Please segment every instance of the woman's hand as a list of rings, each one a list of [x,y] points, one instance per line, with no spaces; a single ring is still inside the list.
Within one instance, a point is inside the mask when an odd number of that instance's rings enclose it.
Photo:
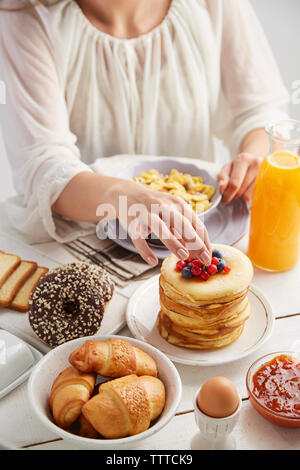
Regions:
[[[222,204],[227,204],[235,198],[242,198],[248,202],[252,200],[254,187],[259,168],[262,162],[263,158],[246,152],[242,152],[233,161],[224,165],[218,177],[218,181],[220,190],[223,194],[222,200]]]
[[[90,222],[119,219],[120,223],[128,232],[138,252],[147,263],[153,266],[157,264],[158,260],[146,241],[149,234],[154,233],[163,243],[166,247],[180,259],[184,260],[190,257],[199,258],[204,264],[209,265],[211,261],[211,248],[206,228],[189,205],[180,198],[171,195],[165,192],[153,191],[136,182],[108,176],[101,175],[91,172],[82,172],[77,175],[69,182],[51,208],[53,212],[74,220]]]
[[[105,196],[105,204],[100,204],[97,209],[97,216],[104,215],[108,208],[108,204],[114,208],[115,213],[121,224],[128,232],[137,251],[147,263],[154,266],[158,263],[158,259],[149,246],[146,239],[150,233],[155,234],[169,250],[182,260],[192,257],[199,258],[204,264],[209,265],[211,261],[211,248],[208,235],[205,227],[191,207],[180,198],[167,193],[151,190],[138,183],[126,180],[116,179]],[[102,220],[113,218],[109,216],[103,216]]]

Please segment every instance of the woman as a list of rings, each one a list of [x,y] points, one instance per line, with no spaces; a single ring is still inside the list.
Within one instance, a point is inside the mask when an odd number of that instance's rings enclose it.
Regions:
[[[198,257],[206,264],[210,263],[211,253],[209,240],[205,228],[181,200],[168,195],[147,190],[135,183],[101,175],[90,169],[96,159],[121,154],[181,156],[214,161],[213,137],[221,139],[231,152],[232,160],[220,171],[219,182],[224,204],[239,196],[250,201],[259,163],[268,150],[268,140],[263,128],[268,121],[285,118],[288,98],[264,35],[247,0],[98,0],[63,0],[59,1],[40,1],[38,5],[16,12],[0,12],[1,51],[0,55],[1,77],[7,85],[7,106],[3,107],[2,125],[5,142],[19,196],[10,203],[10,218],[17,228],[41,241],[51,237],[61,242],[70,240],[90,230],[104,215],[99,206],[111,205],[122,222],[131,222],[130,234],[139,253],[148,264],[156,266],[157,258],[144,240],[151,230],[158,234],[167,247],[181,259],[186,259],[188,255]],[[129,206],[141,202],[146,209],[146,217],[141,219],[119,211],[119,199],[125,195]],[[175,218],[186,229],[179,231],[174,223]],[[152,213],[153,203],[161,208],[160,213]]]

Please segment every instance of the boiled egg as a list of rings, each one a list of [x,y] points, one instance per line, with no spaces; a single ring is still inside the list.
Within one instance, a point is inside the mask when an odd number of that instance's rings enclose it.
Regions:
[[[201,388],[197,398],[197,403],[200,410],[201,411],[208,416],[216,418],[224,418],[233,414],[238,408],[240,400],[238,392],[234,384],[226,377],[217,376],[206,381]]]

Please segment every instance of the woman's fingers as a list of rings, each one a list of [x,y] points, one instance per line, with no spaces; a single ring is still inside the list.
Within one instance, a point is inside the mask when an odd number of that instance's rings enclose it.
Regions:
[[[149,265],[157,265],[157,259],[145,239],[150,233],[154,233],[164,244],[165,246],[181,260],[186,260],[189,256],[189,252],[176,236],[171,231],[169,227],[165,223],[157,214],[148,212],[147,221],[146,221],[145,217],[137,217],[130,222],[128,229],[129,234],[135,247],[141,256]]]
[[[207,232],[205,227],[198,218],[196,214],[189,205],[179,198],[172,196],[172,200],[167,204],[162,205],[161,209],[160,216],[176,237],[187,249],[190,257],[199,258],[205,264],[210,264],[211,260],[211,248]]]
[[[254,184],[256,177],[256,175],[254,171],[250,169],[249,170],[242,183],[235,197],[238,198],[243,198],[245,193],[248,189],[250,185]]]
[[[157,236],[167,248],[181,260],[185,260],[190,257],[197,258],[201,260],[204,264],[209,265],[211,261],[211,246],[206,228],[192,208],[181,199],[181,198],[172,197],[164,198],[158,202],[157,206],[159,210],[152,211],[148,210],[148,212],[142,211],[137,215],[129,217],[128,232],[136,249],[144,260],[149,264],[155,266],[158,262],[157,258],[146,241],[147,237],[151,232]]]
[[[232,163],[231,171],[228,184],[223,194],[222,201],[223,204],[227,204],[233,200],[236,196],[243,182],[248,170],[248,163],[245,159],[241,158],[236,158]]]
[[[243,194],[242,196],[245,201],[250,202],[252,200],[255,184],[255,180],[254,180]]]
[[[138,238],[132,238],[132,241],[137,251],[147,264],[154,267],[158,264],[158,260],[156,256],[150,248],[148,244],[145,239],[141,237],[136,237]]]
[[[186,217],[191,223],[199,237],[203,240],[210,258],[211,257],[212,247],[211,249],[211,244],[210,242],[208,233],[205,225],[200,219],[196,212],[192,209],[192,207],[180,198],[176,196],[175,199],[176,199],[178,204],[181,208],[181,211],[184,217]]]
[[[181,260],[186,260],[189,256],[189,252],[186,247],[182,244],[178,238],[176,238],[164,221],[156,214],[150,214],[150,228],[153,233],[160,239],[167,248]]]
[[[203,240],[205,245],[210,259],[211,259],[212,255],[212,249],[208,233],[205,224],[201,221],[199,217],[195,212],[189,205],[186,210],[190,213],[190,216],[192,220],[193,227],[194,227],[196,231]]]
[[[220,188],[223,192],[222,203],[227,204],[235,198],[241,197],[245,198],[245,193],[247,192],[246,198],[252,197],[253,187],[262,159],[262,158],[256,156],[248,153],[240,153],[233,162],[224,166],[219,175],[218,179]],[[247,191],[251,185],[252,190]]]
[[[229,182],[232,165],[232,162],[228,162],[230,163],[225,164],[220,172],[218,176],[218,182],[220,191],[223,192],[225,191],[227,187]]]
[[[261,162],[262,159],[257,158],[253,158],[249,164],[247,173],[241,186],[236,196],[237,197],[243,197],[243,199],[246,192],[247,192],[250,186],[253,186],[252,191],[253,192],[254,185]],[[251,191],[250,192],[252,195]]]
[[[145,238],[149,233],[148,229],[140,224],[139,220],[135,219],[130,226],[130,232],[129,234],[134,245],[139,254],[143,258],[146,263],[152,266],[156,266],[158,264],[158,260],[156,256],[149,246],[145,239]]]
[[[199,258],[204,264],[209,265],[211,261],[210,253],[205,244],[204,239],[200,237],[189,219],[178,212],[177,215],[177,224],[171,222],[171,227],[174,232],[177,236],[177,240],[178,240],[185,246],[188,251],[190,257],[195,258]]]
[[[148,233],[152,232],[163,242],[165,246],[181,260],[186,260],[189,256],[189,252],[177,237],[171,232],[163,221],[159,217],[154,214],[150,214],[150,226]],[[156,266],[158,262],[157,258],[149,246],[145,239],[146,236],[137,219],[136,220],[136,229],[134,228],[134,224],[131,224],[130,237],[136,249],[142,258],[151,266]]]

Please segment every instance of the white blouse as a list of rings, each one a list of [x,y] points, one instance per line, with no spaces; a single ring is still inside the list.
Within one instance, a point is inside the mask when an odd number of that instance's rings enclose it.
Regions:
[[[11,223],[34,242],[41,242],[52,239],[62,242],[71,240],[91,230],[91,224],[72,222],[51,214],[51,207],[69,181],[79,172],[92,170],[90,166],[98,159],[123,154],[133,154],[186,157],[214,161],[214,137],[221,139],[234,158],[245,135],[255,128],[265,126],[268,121],[285,118],[288,96],[263,31],[247,0],[173,0],[165,19],[152,31],[132,39],[118,39],[99,30],[92,25],[74,0],[63,0],[51,6],[40,6],[30,10],[16,13],[0,12],[0,79],[5,81],[7,92],[7,104],[0,107],[0,122],[18,196],[8,201],[7,206]]]

